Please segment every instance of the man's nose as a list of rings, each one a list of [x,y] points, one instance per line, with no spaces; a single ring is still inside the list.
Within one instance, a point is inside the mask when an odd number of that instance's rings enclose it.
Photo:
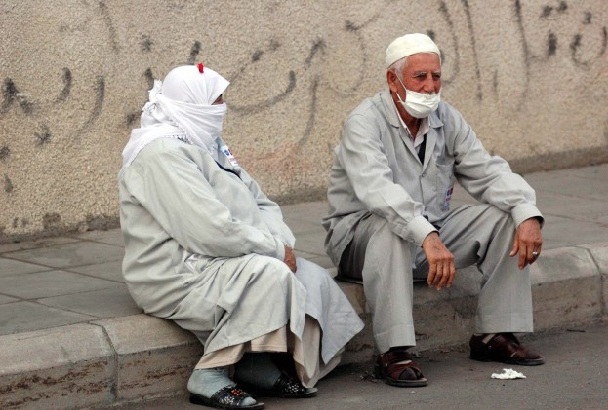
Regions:
[[[431,94],[436,92],[435,87],[435,86],[432,75],[428,75],[425,79],[422,89],[424,93]]]

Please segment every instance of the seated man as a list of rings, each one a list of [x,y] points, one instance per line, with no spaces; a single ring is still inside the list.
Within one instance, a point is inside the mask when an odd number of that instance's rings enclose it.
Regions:
[[[428,285],[439,289],[453,284],[457,269],[476,264],[483,277],[476,316],[476,332],[470,339],[470,358],[477,360],[490,360],[522,365],[544,364],[544,359],[521,345],[512,332],[531,332],[533,328],[530,279],[527,266],[538,259],[542,244],[541,226],[543,217],[535,205],[535,192],[520,176],[512,172],[504,159],[489,154],[459,112],[449,104],[440,101],[441,77],[441,61],[439,49],[427,35],[408,34],[394,40],[386,50],[387,81],[389,89],[364,100],[346,119],[340,144],[336,147],[328,191],[329,214],[322,222],[327,231],[326,249],[342,276],[362,280],[367,300],[371,310],[376,347],[379,353],[375,372],[389,384],[402,387],[426,386],[427,380],[406,349],[416,345],[412,315],[413,279],[424,275]],[[455,179],[482,205],[449,208]]]
[[[315,383],[338,364],[346,344],[364,325],[330,274],[321,267],[294,255],[295,236],[284,222],[279,206],[268,199],[254,179],[238,164],[221,137],[226,106],[222,98],[229,83],[221,75],[200,64],[173,68],[162,83],[157,80],[142,111],[141,128],[134,130],[123,152],[123,166],[119,175],[120,217],[125,244],[123,274],[133,298],[146,314],[175,321],[182,328],[192,331],[204,346],[204,354],[196,366],[187,384],[191,402],[221,409],[262,409],[265,405],[252,396],[313,397],[316,393]]]

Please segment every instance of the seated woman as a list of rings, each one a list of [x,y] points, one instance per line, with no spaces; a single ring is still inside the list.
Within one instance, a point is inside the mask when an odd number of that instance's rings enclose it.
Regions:
[[[262,409],[264,404],[239,388],[260,396],[309,397],[317,393],[314,384],[338,364],[346,343],[364,327],[344,295],[326,270],[293,254],[294,236],[284,222],[278,205],[268,199],[248,173],[240,167],[220,136],[226,110],[223,95],[229,83],[220,74],[200,64],[174,68],[162,83],[157,80],[143,109],[140,128],[134,130],[123,152],[123,166],[119,174],[120,217],[125,246],[123,273],[133,298],[145,313],[173,321],[195,334],[204,346],[204,354],[196,366],[187,384],[191,402],[224,409]]]

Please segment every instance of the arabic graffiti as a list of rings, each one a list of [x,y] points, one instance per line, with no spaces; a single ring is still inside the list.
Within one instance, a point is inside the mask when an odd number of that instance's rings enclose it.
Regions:
[[[494,103],[515,106],[515,102],[496,98],[499,88],[507,76],[514,77],[512,71],[519,70],[516,98],[522,99],[530,87],[531,72],[554,59],[569,60],[574,68],[584,75],[593,76],[599,61],[605,61],[608,44],[608,32],[599,2],[574,2],[548,0],[544,3],[512,0],[500,4],[507,15],[501,22],[509,33],[515,33],[519,56],[513,56],[511,66],[488,67],[489,56],[501,51],[486,48],[483,33],[493,30],[484,26],[484,3],[465,0],[456,1],[436,0],[428,7],[430,16],[424,20],[426,33],[442,46],[443,62],[445,66],[443,84],[447,89],[459,81],[466,81],[474,85],[474,95],[478,105],[490,100]],[[328,90],[338,97],[357,96],[368,74],[379,67],[368,67],[370,50],[378,50],[377,44],[370,43],[393,16],[399,4],[393,0],[377,0],[376,7],[358,21],[355,17],[346,18],[323,33],[316,32],[304,33],[304,52],[293,53],[294,46],[279,34],[271,34],[228,65],[235,68],[227,75],[232,87],[241,89],[250,99],[228,102],[230,110],[240,120],[281,107],[287,111],[293,102],[288,98],[297,95],[300,125],[299,134],[290,148],[294,153],[311,143],[317,126],[325,114],[321,107],[320,93]],[[89,102],[84,116],[74,117],[72,138],[82,137],[93,131],[108,109],[105,105],[111,91],[108,72],[103,69],[88,78],[89,83],[76,94],[74,85],[83,79],[76,66],[49,67],[48,76],[56,75],[60,86],[50,103],[34,89],[25,89],[9,71],[1,81],[0,123],[10,115],[29,119],[32,145],[38,149],[53,149],[60,121],[53,119],[58,107],[75,100]],[[129,60],[129,64],[141,65],[141,75],[147,88],[134,90],[136,97],[129,101],[125,116],[120,123],[126,131],[136,124],[143,104],[156,76],[149,64],[149,58],[165,40],[153,32],[138,34],[135,48],[129,48],[119,29],[122,25],[116,19],[127,18],[112,10],[112,3],[100,2],[90,4],[92,15],[102,25],[111,59]],[[11,196],[15,191],[8,165],[16,152],[15,141],[0,141],[0,167],[4,167],[4,193]],[[247,80],[249,74],[259,68],[277,65],[273,74],[276,86],[270,94],[261,93],[256,84]],[[174,52],[186,63],[195,63],[204,50],[204,43],[194,36]],[[331,62],[342,56],[337,54],[348,44],[349,61],[356,61],[356,67],[348,67],[348,75],[337,72]],[[464,72],[465,62],[472,70]],[[279,66],[276,61],[290,61]],[[492,75],[484,75],[489,69]]]

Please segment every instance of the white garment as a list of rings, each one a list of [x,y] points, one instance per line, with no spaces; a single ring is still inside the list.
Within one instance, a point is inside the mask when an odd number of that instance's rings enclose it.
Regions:
[[[321,358],[326,365],[342,350],[347,342],[362,329],[363,324],[341,290],[325,269],[303,259],[297,258],[297,271],[294,275],[284,262],[284,245],[294,246],[295,238],[283,220],[279,206],[268,199],[246,170],[241,169],[237,177],[226,157],[219,165],[201,148],[172,139],[160,138],[146,146],[119,180],[121,227],[125,243],[123,275],[134,300],[147,314],[173,320],[180,326],[193,332],[205,345],[205,352],[209,353],[252,340],[287,325],[292,333],[302,339],[306,314],[316,320],[322,329]]]
[[[192,331],[205,346],[206,354],[248,342],[289,325],[289,332],[301,341],[305,333],[306,317],[314,318],[321,330],[320,350],[306,360],[322,361],[325,366],[337,361],[347,341],[363,328],[363,324],[343,293],[326,270],[303,259],[297,258],[297,272],[293,274],[284,261],[286,246],[293,248],[296,238],[284,222],[279,206],[268,199],[254,180],[236,163],[220,136],[224,107],[213,104],[229,83],[207,67],[203,74],[193,65],[171,70],[163,85],[157,82],[144,109],[141,128],[133,132],[123,154],[123,166],[119,176],[120,216],[125,245],[123,274],[133,299],[147,314],[173,320],[183,328]]]

